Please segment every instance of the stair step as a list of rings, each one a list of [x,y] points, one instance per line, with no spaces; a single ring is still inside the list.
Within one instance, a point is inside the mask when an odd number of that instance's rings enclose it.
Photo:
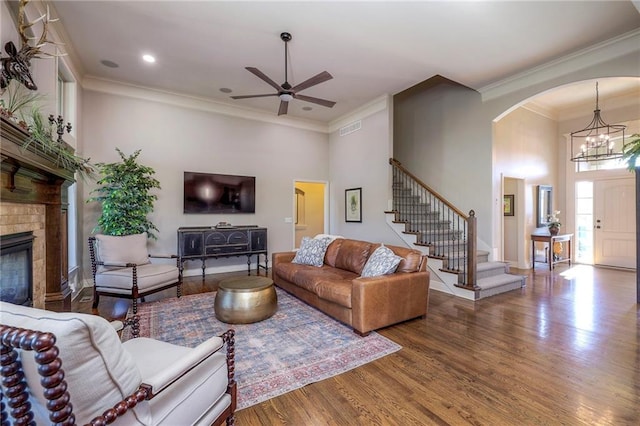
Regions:
[[[504,262],[481,262],[483,263],[478,263],[476,267],[477,275],[476,275],[478,280],[486,278],[493,276],[504,274],[509,274],[509,269],[508,264]]]
[[[515,275],[511,274],[504,274],[504,277],[498,275],[499,278],[492,277],[491,279],[494,279],[493,283],[483,280],[490,280],[489,278],[481,280],[478,280],[478,286],[482,285],[485,286],[476,292],[476,300],[482,299],[515,290],[519,290],[526,286],[526,276]]]
[[[524,284],[524,280],[525,276],[510,274],[501,274],[485,278],[478,279],[476,283],[478,287],[482,290],[486,290],[514,283],[519,283],[522,287]]]
[[[412,213],[416,212],[425,213],[434,213],[431,208],[430,203],[409,203],[399,202],[396,200],[394,200],[393,205],[395,210],[402,212]],[[436,211],[435,214],[439,214]]]
[[[424,211],[399,211],[397,214],[399,218],[411,221],[417,219],[422,219],[439,220],[439,213],[426,210]]]
[[[433,230],[424,232],[420,232],[419,241],[423,243],[435,243],[440,241],[460,239],[462,232],[448,229],[444,229],[442,230]]]

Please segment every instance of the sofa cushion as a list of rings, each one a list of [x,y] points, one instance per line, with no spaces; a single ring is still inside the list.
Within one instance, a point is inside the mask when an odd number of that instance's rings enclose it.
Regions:
[[[373,245],[368,242],[346,239],[342,241],[336,260],[336,267],[342,269],[353,272],[360,275],[365,264],[372,250]]]
[[[329,282],[345,280],[351,280],[357,278],[357,275],[349,271],[333,268],[326,265],[320,268],[313,267],[306,265],[296,265],[298,269],[295,275],[295,284],[300,287],[317,294],[317,284],[321,281],[327,281]]]
[[[306,265],[295,264],[288,262],[284,262],[282,263],[278,263],[274,264],[273,269],[273,274],[283,278],[285,280],[291,282],[295,282],[296,277],[297,273],[301,268],[301,267]]]
[[[368,259],[362,271],[361,276],[364,277],[372,277],[390,274],[395,272],[402,258],[398,256],[390,249],[381,244],[371,255]]]
[[[344,239],[340,238],[332,241],[328,246],[325,255],[324,263],[332,267],[336,267],[336,260],[341,246]]]
[[[344,279],[340,280],[334,279],[330,280],[322,279],[315,284],[316,293],[320,298],[337,304],[344,307],[351,308],[352,306],[352,279]]]
[[[405,273],[418,272],[421,265],[423,255],[420,251],[413,249],[397,246],[389,245],[385,247],[387,247],[393,251],[396,255],[401,257],[402,259],[397,268],[395,272],[401,272]]]
[[[324,259],[329,240],[327,239],[312,239],[308,237],[304,237],[301,242],[301,245],[294,258],[292,263],[320,267],[324,264]]]

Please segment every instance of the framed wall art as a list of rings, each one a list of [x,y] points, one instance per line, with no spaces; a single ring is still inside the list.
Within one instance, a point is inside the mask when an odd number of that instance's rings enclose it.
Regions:
[[[503,212],[504,216],[514,216],[514,196],[515,195],[512,194],[508,195],[504,195],[503,204]]]
[[[362,209],[361,202],[362,188],[353,188],[345,190],[345,222],[362,222]]]

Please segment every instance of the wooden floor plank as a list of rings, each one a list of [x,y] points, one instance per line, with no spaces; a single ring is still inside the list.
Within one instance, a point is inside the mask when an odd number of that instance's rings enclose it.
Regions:
[[[428,317],[381,329],[377,332],[402,345],[402,350],[358,368],[237,412],[236,425],[572,425],[640,425],[640,333],[639,308],[635,301],[635,272],[580,266],[557,265],[553,272],[540,267],[534,271],[515,271],[527,275],[527,286],[522,289],[474,302],[431,291]],[[183,295],[216,290],[218,281],[235,273],[186,278]],[[100,314],[110,319],[124,316],[131,302],[103,297],[99,308]],[[90,303],[73,302],[73,310],[91,312]],[[164,292],[147,300],[175,296],[170,292]]]

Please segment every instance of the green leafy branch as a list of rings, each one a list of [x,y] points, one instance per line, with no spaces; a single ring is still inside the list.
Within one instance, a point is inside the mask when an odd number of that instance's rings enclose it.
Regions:
[[[100,202],[102,206],[102,212],[94,232],[99,230],[108,235],[129,235],[147,232],[150,238],[157,239],[153,231],[159,230],[147,217],[153,210],[154,203],[158,196],[150,193],[153,188],[160,189],[160,182],[153,177],[155,171],[151,168],[137,163],[137,159],[141,151],[137,150],[127,158],[117,147],[116,149],[123,161],[115,163],[100,163],[96,164],[103,177],[96,182],[100,186],[91,192],[96,195],[88,199],[87,202]]]
[[[634,171],[638,162],[638,158],[640,158],[640,134],[634,134],[630,137],[635,138],[624,145],[623,150],[623,158],[627,164],[627,169],[630,171]]]

